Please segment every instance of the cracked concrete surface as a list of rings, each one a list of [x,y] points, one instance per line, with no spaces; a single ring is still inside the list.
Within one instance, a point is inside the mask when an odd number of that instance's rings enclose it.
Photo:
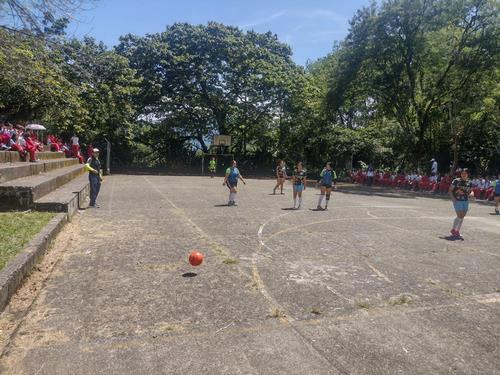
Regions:
[[[240,188],[239,207],[224,207],[228,195],[218,178],[118,175],[107,178],[101,191],[101,208],[82,212],[62,233],[36,273],[31,276],[0,317],[0,374],[409,374],[500,374],[500,217],[489,215],[493,208],[474,204],[462,228],[465,241],[445,241],[453,215],[451,204],[445,200],[393,194],[389,196],[334,192],[328,212],[311,211],[317,204],[316,189],[306,189],[303,211],[282,210],[292,205],[289,184],[285,196],[271,196],[273,180],[251,180]],[[187,262],[187,254],[195,248],[207,256],[203,265],[194,269]],[[191,271],[195,277],[182,277]]]

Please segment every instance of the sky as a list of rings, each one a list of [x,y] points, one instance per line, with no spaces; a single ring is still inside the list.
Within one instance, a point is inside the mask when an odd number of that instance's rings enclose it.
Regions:
[[[348,33],[348,22],[359,8],[369,4],[370,0],[287,0],[176,0],[96,0],[94,4],[76,16],[68,31],[71,36],[81,37],[86,35],[91,36],[111,47],[117,43],[119,36],[129,33],[140,35],[165,31],[166,26],[178,22],[186,22],[194,24],[206,24],[209,20],[239,27],[244,30],[254,30],[258,32],[270,31],[278,35],[278,39],[292,46],[294,60],[301,65],[330,53],[334,42],[342,40]]]

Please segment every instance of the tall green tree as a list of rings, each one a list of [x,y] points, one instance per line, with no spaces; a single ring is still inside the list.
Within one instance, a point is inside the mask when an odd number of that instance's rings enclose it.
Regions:
[[[139,37],[130,35],[123,37],[116,50],[130,60],[131,67],[137,70],[144,78],[138,101],[141,105],[142,116],[187,139],[196,140],[204,151],[208,151],[207,140],[214,134],[232,134],[238,152],[243,154],[250,148],[266,151],[272,140],[272,125],[281,114],[291,91],[304,71],[294,64],[291,58],[291,49],[278,41],[276,36],[270,33],[243,32],[237,28],[212,22],[207,25],[174,24],[162,33]]]
[[[360,98],[385,115],[395,119],[402,128],[408,159],[421,160],[431,152],[429,134],[442,119],[443,107],[450,101],[460,97],[461,93],[484,72],[498,67],[499,19],[497,2],[485,0],[391,0],[383,3],[380,8],[374,4],[359,11],[351,22],[350,32],[342,45],[339,66],[328,98],[334,111],[350,101]]]

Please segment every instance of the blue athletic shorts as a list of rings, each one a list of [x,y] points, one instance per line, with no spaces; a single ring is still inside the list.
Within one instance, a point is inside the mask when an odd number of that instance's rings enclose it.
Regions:
[[[298,185],[293,185],[293,188],[295,192],[302,192],[304,189],[304,185],[302,184]]]
[[[239,180],[234,181],[230,181],[229,178],[226,183],[227,187],[230,189],[234,187],[237,187],[238,181]]]
[[[456,201],[453,203],[455,211],[463,211],[467,212],[469,208],[469,201],[467,200],[463,200],[465,201]]]

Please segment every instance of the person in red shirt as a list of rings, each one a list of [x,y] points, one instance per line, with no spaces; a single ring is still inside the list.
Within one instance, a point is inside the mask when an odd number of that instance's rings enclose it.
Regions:
[[[26,145],[25,149],[29,154],[30,158],[29,159],[30,162],[36,162],[36,153],[37,147],[33,141],[29,133],[24,133],[24,138]]]
[[[87,148],[87,158],[91,158],[92,157],[94,146],[93,148],[92,144],[89,144]]]

